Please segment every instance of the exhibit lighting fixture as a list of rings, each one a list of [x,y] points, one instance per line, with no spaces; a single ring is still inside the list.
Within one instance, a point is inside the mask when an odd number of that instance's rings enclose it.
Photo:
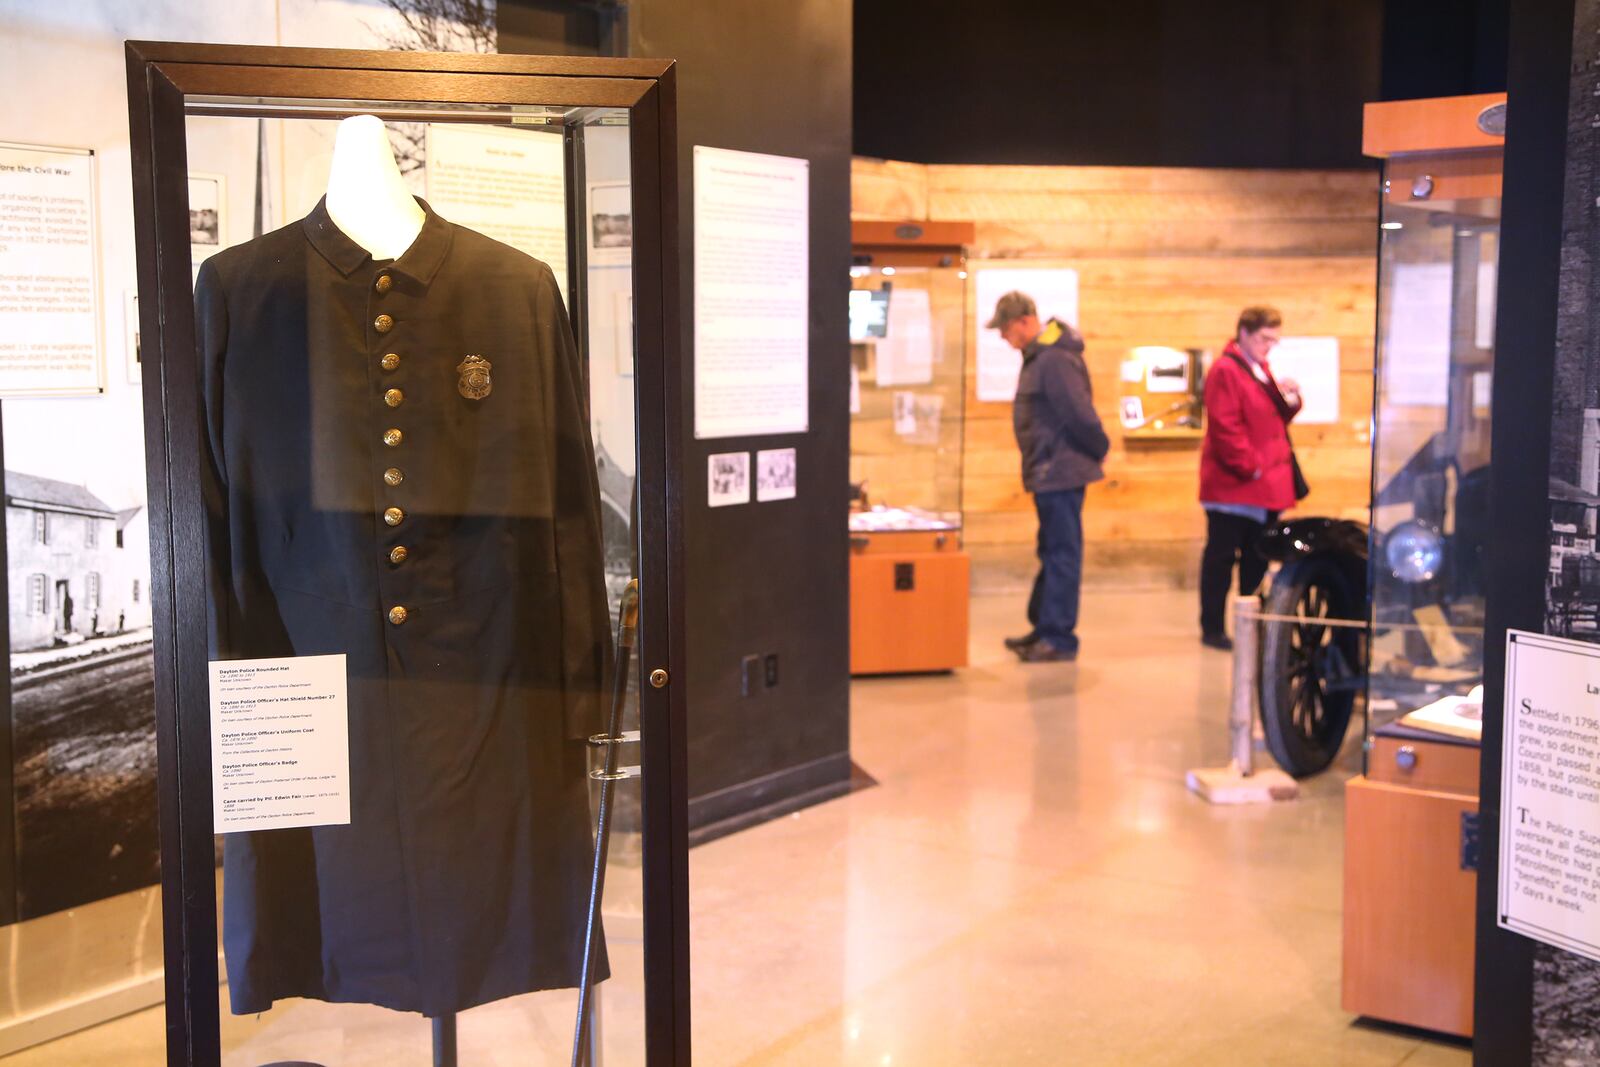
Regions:
[[[958,277],[963,280],[967,278],[968,274],[965,270],[958,272]]]
[[[881,273],[885,276],[893,276],[896,272],[895,268],[890,266],[881,267]]]
[[[856,278],[869,276],[871,271],[870,267],[862,266],[852,266],[849,272],[851,277]]]
[[[1388,221],[1381,223],[1381,228],[1387,230],[1398,230],[1403,228],[1403,223],[1396,221]]]

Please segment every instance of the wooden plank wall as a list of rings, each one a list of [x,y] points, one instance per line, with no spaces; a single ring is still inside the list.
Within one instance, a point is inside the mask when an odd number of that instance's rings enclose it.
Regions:
[[[924,165],[857,159],[853,169],[853,218],[974,221],[977,241],[969,255],[968,301],[973,300],[972,273],[997,260],[1012,266],[1069,266],[1079,271],[1081,323],[1098,407],[1113,442],[1104,480],[1089,489],[1085,511],[1087,580],[1193,583],[1205,523],[1197,499],[1198,443],[1123,443],[1117,415],[1119,364],[1130,347],[1148,344],[1221,349],[1244,305],[1267,302],[1283,310],[1285,335],[1337,336],[1340,343],[1342,390],[1339,423],[1296,430],[1296,447],[1312,490],[1300,512],[1365,517],[1368,504],[1379,175],[1373,171],[1264,171],[1207,169]],[[1021,487],[1008,403],[981,403],[976,399],[972,344],[968,339],[963,490],[967,545],[975,557],[977,584],[1014,584],[1029,575],[1035,526],[1030,499]],[[984,322],[989,310],[969,306],[969,321]]]

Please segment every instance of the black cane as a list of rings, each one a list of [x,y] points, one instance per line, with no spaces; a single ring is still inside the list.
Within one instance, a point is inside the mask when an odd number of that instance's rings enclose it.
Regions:
[[[593,966],[599,931],[599,914],[604,885],[611,816],[611,802],[616,780],[627,775],[617,773],[617,749],[621,741],[621,724],[638,622],[639,587],[637,578],[631,579],[623,593],[619,613],[616,661],[610,711],[606,732],[589,739],[604,748],[603,770],[591,774],[601,782],[587,918],[572,1062],[572,1067],[583,1067],[591,1039],[590,1022]]]

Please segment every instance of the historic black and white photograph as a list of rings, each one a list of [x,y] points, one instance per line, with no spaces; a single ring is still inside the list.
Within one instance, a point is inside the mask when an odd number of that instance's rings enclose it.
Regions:
[[[593,183],[590,187],[590,239],[591,253],[609,252],[611,256],[624,255],[632,246],[631,186],[627,183]]]
[[[711,454],[708,458],[708,505],[714,507],[748,503],[750,498],[749,452]]]
[[[25,920],[150,884],[158,879],[148,514],[140,484],[97,486],[12,468],[4,473],[8,572],[19,914]]]
[[[797,492],[797,450],[793,448],[763,450],[757,451],[757,498],[760,502],[793,499]]]
[[[1600,270],[1595,269],[1592,252],[1600,238],[1600,215],[1593,207],[1600,192],[1600,130],[1591,122],[1595,95],[1600,91],[1600,69],[1586,63],[1574,66],[1569,95],[1566,168],[1551,429],[1550,504],[1550,561],[1546,605],[1546,633],[1592,641],[1600,640],[1600,554],[1596,550],[1597,519],[1600,515]],[[1600,1062],[1600,963],[1545,944],[1536,949],[1533,990],[1534,1067],[1559,1067]],[[1575,5],[1574,41],[1592,41],[1600,30],[1600,5],[1590,0]]]

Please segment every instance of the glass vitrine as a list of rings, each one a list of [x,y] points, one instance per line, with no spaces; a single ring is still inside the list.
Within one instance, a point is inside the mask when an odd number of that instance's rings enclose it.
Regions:
[[[859,674],[952,669],[966,664],[969,562],[962,548],[962,454],[966,389],[964,352],[969,329],[964,244],[971,239],[971,225],[856,223],[850,295],[851,513],[852,671]]]
[[[1427,155],[1390,160],[1381,217],[1370,556],[1371,630],[1369,689],[1369,731],[1394,721],[1470,736],[1481,722],[1479,705],[1470,700],[1479,693],[1484,661],[1484,548],[1489,514],[1487,495],[1500,212],[1498,152],[1448,158]]]
[[[152,527],[170,1057],[191,1064],[488,1062],[687,1063],[686,954],[681,715],[667,621],[677,541],[664,466],[672,432],[664,384],[675,374],[669,219],[675,202],[670,63],[132,44],[129,55]]]

